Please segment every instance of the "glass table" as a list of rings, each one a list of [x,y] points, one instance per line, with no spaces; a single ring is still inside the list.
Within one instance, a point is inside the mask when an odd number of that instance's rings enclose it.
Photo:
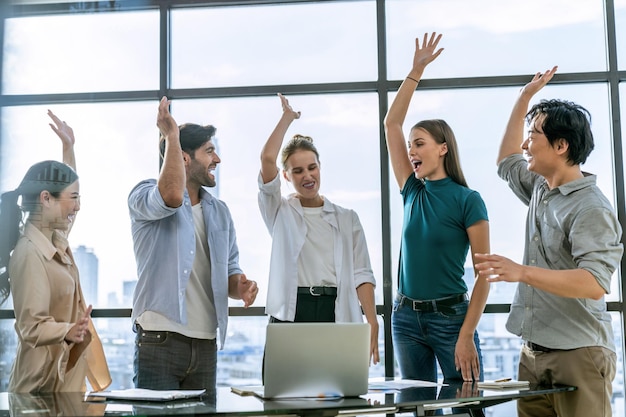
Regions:
[[[351,416],[373,414],[389,414],[411,412],[418,416],[425,415],[430,410],[440,408],[452,408],[457,415],[484,417],[483,408],[528,396],[551,394],[565,395],[577,388],[569,386],[555,386],[547,387],[531,386],[525,390],[481,390],[471,383],[453,383],[448,385],[433,387],[415,387],[405,388],[396,392],[370,392],[364,396],[335,399],[300,399],[262,400],[254,396],[241,396],[232,392],[229,387],[218,387],[216,399],[202,398],[157,402],[110,400],[86,396],[80,393],[52,393],[46,394],[0,393],[0,416],[22,417],[55,416],[117,416],[132,415],[155,416],[169,415],[182,416],[198,415],[227,417],[244,416],[296,415],[301,416]]]

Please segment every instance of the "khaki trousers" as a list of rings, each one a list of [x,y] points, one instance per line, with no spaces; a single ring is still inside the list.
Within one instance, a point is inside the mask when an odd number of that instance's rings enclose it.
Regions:
[[[612,382],[615,376],[616,368],[616,353],[602,347],[588,347],[569,350],[546,352],[533,351],[524,344],[521,351],[518,375],[518,380],[527,380],[538,385],[542,378],[545,380],[546,370],[551,370],[551,383],[556,384],[562,384],[576,386],[577,391],[524,398],[518,399],[518,417],[545,417],[549,416],[570,417],[612,417],[611,401],[612,395]]]

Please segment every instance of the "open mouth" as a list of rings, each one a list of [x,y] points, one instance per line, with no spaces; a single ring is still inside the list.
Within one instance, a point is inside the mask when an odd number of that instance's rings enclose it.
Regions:
[[[411,161],[414,171],[417,171],[423,162],[416,160],[411,160]]]
[[[302,184],[302,187],[309,190],[314,188],[315,186],[315,182],[307,182]]]

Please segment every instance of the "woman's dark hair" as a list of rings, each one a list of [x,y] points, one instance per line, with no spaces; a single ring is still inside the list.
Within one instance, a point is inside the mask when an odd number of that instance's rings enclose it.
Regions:
[[[457,142],[453,131],[449,125],[443,119],[430,119],[426,120],[422,120],[412,127],[412,130],[419,128],[423,129],[429,133],[437,143],[441,144],[446,143],[447,147],[447,152],[444,158],[444,168],[447,174],[452,180],[461,185],[467,187],[468,186],[461,167]]]
[[[62,191],[78,179],[76,172],[69,166],[60,162],[48,160],[37,163],[28,170],[19,186],[16,190],[3,193],[0,197],[0,305],[8,298],[10,290],[9,276],[10,272],[8,267],[10,256],[18,241],[23,220],[23,213],[36,212],[39,208],[39,197],[42,191],[47,190],[54,198],[59,198]],[[21,195],[21,208],[18,204],[18,200]]]
[[[543,100],[533,106],[526,115],[526,122],[531,123],[539,117],[541,117],[542,129],[547,139],[552,146],[561,138],[568,142],[568,152],[567,159],[571,165],[583,164],[594,148],[594,140],[590,125],[591,123],[591,116],[588,110],[581,106],[572,102],[555,99]]]
[[[293,155],[296,151],[303,150],[311,151],[315,154],[319,163],[319,154],[317,149],[313,143],[313,139],[310,137],[297,134],[292,137],[292,138],[284,147],[282,151],[281,158],[283,169],[287,169],[286,167],[287,161],[291,155]]]

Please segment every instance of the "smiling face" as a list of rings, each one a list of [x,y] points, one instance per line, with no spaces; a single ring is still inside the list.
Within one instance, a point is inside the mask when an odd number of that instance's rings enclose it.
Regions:
[[[286,180],[292,183],[298,197],[304,206],[314,207],[323,205],[323,201],[319,195],[320,183],[320,164],[317,157],[313,151],[305,150],[298,150],[290,155],[286,162],[286,167],[283,173]]]
[[[413,128],[410,133],[408,144],[408,155],[416,178],[425,178],[431,180],[441,179],[447,176],[443,162],[447,149],[446,143],[438,143],[429,132],[422,128]]]
[[[189,159],[187,165],[187,182],[200,186],[216,187],[216,180],[213,172],[217,167],[221,160],[215,151],[215,146],[211,140],[209,140],[189,155]]]
[[[545,177],[550,176],[554,168],[554,163],[557,155],[554,148],[542,130],[542,116],[537,116],[530,124],[530,128],[526,138],[521,146],[528,161],[528,170],[541,175]]]
[[[75,181],[60,193],[58,197],[55,197],[46,191],[42,192],[43,202],[42,219],[44,224],[50,229],[69,230],[70,226],[74,221],[77,213],[80,209],[79,181]]]

